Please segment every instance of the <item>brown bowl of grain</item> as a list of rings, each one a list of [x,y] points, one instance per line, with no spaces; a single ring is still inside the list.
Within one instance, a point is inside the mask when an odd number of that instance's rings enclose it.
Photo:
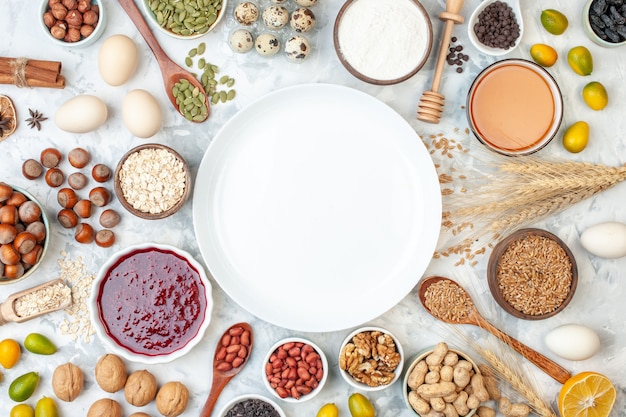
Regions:
[[[539,320],[554,316],[563,310],[573,298],[577,285],[578,277],[577,264],[571,251],[565,243],[555,235],[542,229],[527,228],[518,230],[501,241],[494,247],[487,266],[487,278],[490,290],[496,302],[507,312],[516,317],[529,320]]]
[[[114,185],[115,192],[119,200],[126,210],[140,218],[152,220],[165,218],[175,213],[182,208],[189,196],[191,188],[191,177],[188,165],[182,156],[171,148],[164,145],[151,143],[138,146],[127,152],[120,160],[115,170]]]

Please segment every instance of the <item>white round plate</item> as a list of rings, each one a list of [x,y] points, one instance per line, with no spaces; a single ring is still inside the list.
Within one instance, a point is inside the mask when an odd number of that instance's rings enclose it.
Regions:
[[[385,104],[358,90],[331,84],[307,84],[285,88],[268,94],[239,112],[225,124],[212,141],[199,167],[193,196],[193,222],[200,250],[210,272],[224,291],[243,308],[267,322],[293,330],[319,332],[346,329],[376,318],[398,303],[415,286],[431,260],[439,235],[441,220],[441,198],[437,174],[429,154],[416,132],[402,117]]]

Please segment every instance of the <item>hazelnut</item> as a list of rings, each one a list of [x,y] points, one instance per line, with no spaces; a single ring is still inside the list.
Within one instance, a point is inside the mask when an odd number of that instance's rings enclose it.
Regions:
[[[21,261],[26,265],[34,265],[38,263],[43,253],[43,248],[41,245],[37,244],[31,251],[27,253],[22,255],[22,257]]]
[[[54,18],[58,20],[64,20],[67,14],[67,9],[63,4],[59,3],[56,3],[51,6],[51,12]]]
[[[132,405],[139,407],[147,405],[149,403],[155,398],[157,390],[157,383],[155,378],[151,373],[146,370],[138,370],[129,375],[124,388],[124,395],[127,402]]]
[[[116,401],[112,399],[107,398],[103,398],[94,402],[90,407],[87,413],[87,417],[122,417],[122,410],[120,404]]]
[[[100,207],[106,206],[110,202],[111,198],[111,194],[106,188],[102,187],[96,187],[91,190],[89,194],[89,198],[93,205]]]
[[[15,191],[11,196],[10,198],[5,201],[6,206],[7,205],[13,205],[17,207],[21,206],[22,204],[28,200],[26,196],[23,193]]]
[[[119,356],[112,354],[106,354],[99,358],[95,368],[95,376],[97,384],[105,391],[111,393],[117,392],[123,388],[127,380],[126,367],[123,361]]]
[[[116,226],[120,222],[121,218],[119,214],[112,209],[107,209],[102,212],[99,219],[99,222],[102,227],[108,228],[112,228]]]
[[[28,224],[40,220],[42,215],[42,211],[38,204],[33,201],[27,201],[18,208],[18,217],[23,223]]]
[[[69,11],[73,10],[77,8],[78,4],[76,0],[61,0],[62,3],[67,9]]]
[[[13,193],[13,188],[9,185],[5,183],[0,183],[0,202],[5,202],[10,198]]]
[[[53,15],[51,11],[48,11],[44,13],[43,17],[43,21],[47,28],[52,28],[57,21],[57,20]]]
[[[66,35],[67,31],[67,27],[65,23],[61,22],[57,22],[50,30],[51,35],[56,39],[63,40]]]
[[[98,231],[95,236],[95,242],[98,246],[106,248],[112,246],[115,242],[115,236],[114,232],[108,229],[104,229]]]
[[[59,186],[63,183],[65,178],[63,173],[60,169],[56,168],[51,168],[46,172],[45,177],[46,182],[50,187],[55,188]]]
[[[93,33],[94,29],[94,27],[90,25],[84,24],[83,24],[80,29],[80,33],[83,38],[87,38],[88,37]]]
[[[25,270],[24,266],[20,263],[19,263],[15,265],[8,265],[8,264],[4,266],[4,274],[5,278],[11,279],[15,279],[19,278],[24,275]]]
[[[14,225],[5,223],[1,223],[0,226],[0,245],[12,243],[18,233],[18,231]]]
[[[57,167],[62,159],[62,155],[60,151],[54,148],[46,148],[41,152],[40,159],[41,162],[44,167],[49,168]]]
[[[80,223],[77,227],[75,233],[75,240],[80,243],[87,244],[93,242],[94,238],[94,230],[92,226],[86,223]]]
[[[57,367],[54,372],[52,378],[52,387],[55,394],[62,401],[70,402],[77,398],[83,389],[84,379],[81,369],[77,366],[68,362]]]
[[[79,221],[78,216],[73,210],[69,209],[64,209],[58,212],[57,218],[60,224],[65,228],[72,228],[77,225]]]
[[[16,265],[20,263],[21,257],[18,251],[14,248],[12,244],[5,244],[0,246],[0,260],[5,266],[12,265]]]
[[[94,27],[97,25],[99,18],[98,14],[93,9],[84,13],[82,17],[83,17],[83,23]]]
[[[159,390],[156,397],[156,406],[159,413],[166,417],[176,417],[184,412],[188,404],[189,392],[186,386],[182,383],[178,381],[171,381],[163,385]]]
[[[79,0],[78,2],[77,9],[83,14],[91,9],[91,1],[89,0]]]
[[[59,3],[61,3],[61,0],[48,0],[48,6],[51,7],[52,7],[52,5]]]
[[[33,159],[28,159],[23,163],[22,168],[22,173],[24,177],[30,180],[33,180],[39,177],[43,174],[43,169],[40,163]]]
[[[7,205],[0,207],[0,223],[8,224],[13,225],[17,225],[19,221],[18,212],[17,207],[10,205]]]
[[[76,42],[80,41],[81,37],[79,28],[74,27],[70,27],[68,30],[64,39],[64,41],[69,42]]]
[[[106,165],[102,164],[97,164],[93,167],[92,172],[92,177],[98,182],[106,182],[111,176],[111,171]]]
[[[136,412],[132,414],[128,417],[152,417],[149,414],[141,412]]]
[[[13,242],[13,245],[16,251],[21,255],[31,252],[33,250],[37,243],[36,237],[30,232],[25,231],[18,233]]]
[[[31,223],[27,226],[25,230],[31,233],[35,236],[37,242],[40,243],[45,239],[46,235],[46,227],[44,223],[40,221],[36,221]]]
[[[57,194],[57,200],[60,206],[67,209],[73,208],[75,204],[80,200],[74,190],[70,188],[61,188]]]
[[[67,14],[65,19],[66,23],[71,27],[69,28],[80,28],[83,22],[83,15],[78,10],[74,9],[70,10],[69,10]]]
[[[87,177],[83,174],[79,172],[71,173],[68,177],[68,183],[70,187],[76,190],[80,190],[86,186],[88,181]]]
[[[80,200],[74,205],[73,209],[78,216],[85,219],[90,217],[92,212],[92,204],[90,200],[82,199],[84,200]]]

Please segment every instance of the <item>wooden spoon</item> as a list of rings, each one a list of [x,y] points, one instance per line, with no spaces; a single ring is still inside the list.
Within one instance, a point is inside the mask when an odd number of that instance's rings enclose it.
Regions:
[[[253,345],[253,335],[251,326],[247,323],[242,322],[233,325],[227,329],[219,340],[215,351],[213,363],[213,377],[211,389],[209,395],[201,412],[199,417],[210,417],[219,396],[224,388],[232,378],[240,372],[248,361]],[[226,335],[229,335],[238,329],[242,329],[249,334],[249,343],[247,349],[246,355],[242,362],[239,366],[233,367],[227,370],[221,370],[220,364],[224,363],[218,356],[222,347],[222,341]]]
[[[436,318],[444,322],[454,324],[470,324],[478,326],[488,331],[495,336],[511,347],[554,379],[561,383],[565,383],[571,376],[570,372],[548,358],[498,329],[488,322],[478,311],[475,305],[465,290],[454,281],[444,277],[435,276],[423,279],[418,288],[418,294],[420,301],[426,310]],[[425,295],[428,288],[432,285],[441,281],[446,281],[455,286],[466,295],[470,301],[470,305],[466,307],[466,317],[455,319],[448,317],[440,317],[437,313],[432,311],[426,306]]]
[[[153,34],[140,11],[133,0],[118,0],[119,3],[131,19],[152,51],[159,65],[162,75],[167,96],[174,107],[180,113],[179,107],[176,102],[176,98],[173,93],[173,86],[182,79],[188,80],[190,84],[198,88],[201,92],[205,92],[202,84],[188,71],[184,69],[170,59],[161,47]],[[196,122],[204,122],[210,113],[210,108],[208,98],[204,93],[204,103],[207,108],[207,114],[205,118],[201,120],[192,120]]]
[[[66,298],[59,304],[49,308],[40,310],[27,316],[19,316],[15,310],[15,304],[16,300],[24,296],[38,291],[46,287],[54,286],[60,283],[65,284],[65,282],[61,279],[56,279],[42,284],[10,295],[4,303],[0,304],[0,326],[8,322],[15,322],[19,323],[59,310],[67,308],[72,304],[72,299],[71,295]]]

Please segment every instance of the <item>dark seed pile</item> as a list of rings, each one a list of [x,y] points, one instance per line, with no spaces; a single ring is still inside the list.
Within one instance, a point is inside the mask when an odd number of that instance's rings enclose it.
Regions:
[[[271,404],[259,399],[247,399],[237,403],[226,413],[225,417],[281,417],[277,411]]]
[[[449,48],[449,52],[446,57],[448,65],[453,66],[457,66],[456,71],[458,73],[462,73],[463,71],[462,65],[469,60],[469,56],[463,53],[463,46],[458,44],[456,45],[454,44],[458,41],[457,37],[452,37],[451,42]]]
[[[594,0],[591,4],[589,12],[589,19],[592,30],[602,39],[608,42],[615,43],[626,41],[626,1],[622,0]]]
[[[520,35],[520,29],[515,14],[506,2],[496,1],[485,8],[478,16],[478,21],[474,26],[473,30],[480,42],[485,45],[493,48],[508,49],[513,46]]]

